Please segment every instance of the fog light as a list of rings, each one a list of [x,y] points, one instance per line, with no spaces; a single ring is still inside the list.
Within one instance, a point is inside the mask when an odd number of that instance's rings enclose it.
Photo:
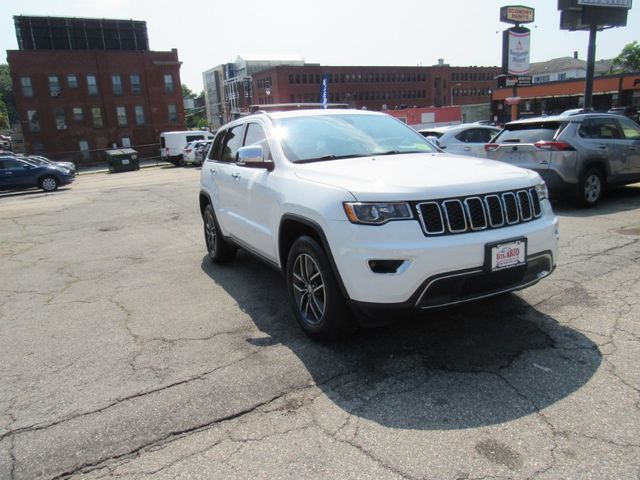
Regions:
[[[389,274],[398,273],[399,268],[406,262],[403,260],[370,260],[368,263],[370,269],[375,273],[385,274]]]

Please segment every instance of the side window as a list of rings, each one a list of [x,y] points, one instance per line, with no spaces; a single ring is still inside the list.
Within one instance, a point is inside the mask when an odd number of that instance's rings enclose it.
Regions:
[[[619,121],[621,125],[625,138],[629,140],[640,140],[640,126],[634,122],[630,120],[626,119],[620,119]]]
[[[18,161],[11,159],[4,159],[4,169],[7,170],[23,170],[27,167],[22,163]]]
[[[623,136],[618,125],[614,119],[592,119],[590,120],[585,120],[579,130],[579,135],[585,138],[589,138],[603,140],[621,139]]]
[[[224,162],[236,162],[236,155],[238,150],[242,144],[242,137],[243,125],[238,125],[228,130],[227,134],[225,137],[222,148],[222,152],[220,160]]]
[[[213,160],[220,161],[222,152],[221,151],[222,141],[226,135],[226,131],[221,130],[217,132],[214,140],[213,145],[209,152],[208,159]]]
[[[245,135],[244,146],[257,145],[262,146],[264,155],[264,159],[271,159],[271,155],[266,135],[263,128],[260,124],[254,123],[248,123]]]

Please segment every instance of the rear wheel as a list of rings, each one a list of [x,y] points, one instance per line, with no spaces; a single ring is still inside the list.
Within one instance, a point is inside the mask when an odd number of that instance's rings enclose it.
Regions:
[[[583,175],[578,185],[577,200],[584,207],[594,207],[600,200],[604,190],[604,182],[602,173],[597,168],[589,168]]]
[[[50,192],[55,191],[58,187],[59,183],[57,179],[55,177],[51,176],[44,176],[40,181],[40,188],[46,192]]]
[[[302,236],[296,240],[291,249],[288,256],[286,278],[288,291],[292,310],[296,319],[304,331],[311,337],[317,340],[331,340],[355,331],[356,325],[346,301],[340,291],[326,254],[322,248],[312,237]]]
[[[203,216],[204,224],[204,231],[205,241],[210,258],[215,263],[225,263],[234,259],[237,252],[237,248],[225,240],[221,234],[215,214],[212,205],[208,204],[205,209]]]

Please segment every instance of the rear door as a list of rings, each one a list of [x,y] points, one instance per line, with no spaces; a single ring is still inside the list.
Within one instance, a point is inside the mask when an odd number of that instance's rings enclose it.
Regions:
[[[611,117],[594,117],[583,120],[577,134],[581,137],[581,144],[585,150],[581,152],[581,156],[584,160],[599,159],[606,161],[608,172],[608,180],[613,182],[624,179],[624,177],[630,174],[628,152],[626,145],[627,141],[625,140],[621,129],[615,118]]]
[[[625,138],[627,154],[629,173],[636,179],[640,178],[640,125],[626,118],[621,118],[619,121]]]
[[[447,148],[447,153],[454,153],[462,155],[481,157],[486,157],[486,153],[484,147],[485,144],[490,142],[491,140],[500,130],[496,129],[476,127],[472,127],[462,131],[455,135],[455,142],[451,142]]]

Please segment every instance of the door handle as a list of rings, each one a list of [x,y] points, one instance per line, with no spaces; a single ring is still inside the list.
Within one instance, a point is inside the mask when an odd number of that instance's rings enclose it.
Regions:
[[[600,150],[607,150],[608,147],[605,145],[598,145],[596,148]]]
[[[240,174],[238,173],[234,173],[230,175],[236,180],[238,180],[240,178]]]
[[[470,151],[471,149],[471,147],[467,146],[463,147],[463,150],[466,151]]]
[[[629,150],[634,151],[638,150],[635,148],[637,147],[632,146],[631,147],[630,145]]]
[[[213,168],[210,168],[210,171],[212,175],[216,175],[217,174],[217,170]]]
[[[13,175],[13,172],[12,171],[8,171],[4,173],[7,175]]]

